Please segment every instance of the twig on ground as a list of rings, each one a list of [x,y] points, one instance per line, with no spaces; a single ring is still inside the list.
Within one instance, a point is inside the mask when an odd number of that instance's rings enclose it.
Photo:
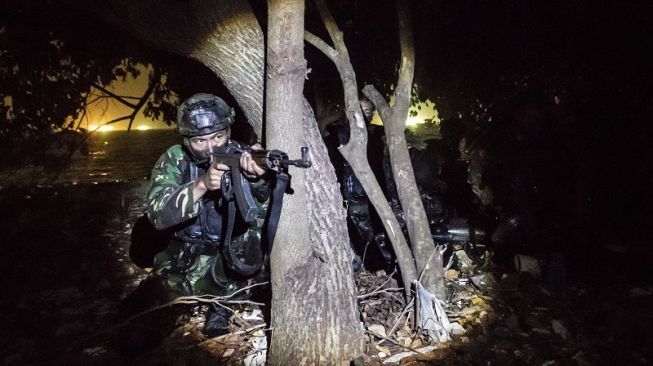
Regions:
[[[384,293],[387,294],[392,295],[388,293],[391,291],[402,291],[405,289],[403,288],[388,288],[386,289],[385,289],[363,294],[357,296],[358,299],[363,299],[376,295]]]
[[[224,339],[230,336],[246,334],[259,329],[263,328],[264,332],[272,329],[273,328],[265,328],[266,324],[264,323],[262,324],[258,324],[243,330],[230,333],[219,336],[218,336],[214,338],[206,339],[209,340],[219,342],[223,339]]]
[[[230,362],[225,363],[225,365],[230,365],[236,362],[241,361],[248,357],[248,356],[253,355],[260,352],[267,351],[267,346],[266,348],[262,348],[256,349],[246,354],[241,357],[228,361]]]
[[[266,285],[270,283],[268,282],[261,282],[259,283],[254,283],[252,284],[239,289],[227,297],[228,298],[230,298],[240,293],[253,288],[256,287]]]
[[[397,267],[395,266],[392,273],[389,275],[388,276],[386,280],[379,286],[374,290],[372,291],[376,291],[382,288],[385,284],[389,282],[389,281],[392,277],[397,271]]]
[[[423,353],[412,347],[403,345],[396,341],[389,338],[383,336],[375,332],[367,330],[364,331],[375,336],[376,337],[383,339],[381,340],[386,340],[399,346],[400,347],[404,348],[417,353],[419,354],[423,354]]]
[[[414,297],[406,306],[398,318],[388,334],[388,337],[391,337],[396,330],[397,326],[398,326],[399,322],[404,315],[410,312],[411,307],[412,308],[414,301]],[[407,320],[408,322],[408,318],[407,316]]]
[[[405,299],[397,297],[397,296],[391,293],[386,294],[396,300],[400,304],[405,302]]]
[[[200,302],[214,303],[217,301],[230,304],[241,303],[237,300],[229,300],[240,293],[258,286],[262,286],[268,284],[268,282],[261,282],[252,284],[239,289],[231,294],[226,296],[205,295],[195,296],[185,296],[179,297],[172,301],[174,303],[187,303],[182,301],[188,300]],[[253,304],[260,305],[259,303],[251,303]]]
[[[364,269],[364,266],[367,250],[370,243],[368,241],[365,245],[364,251],[361,261],[362,261],[361,265],[363,266]]]
[[[453,267],[455,254],[451,256],[450,257],[448,263],[444,266],[443,270],[446,271],[447,271]],[[437,247],[436,245],[436,249],[441,248],[440,253],[443,254],[446,250],[446,246],[442,245],[438,245]]]
[[[432,252],[427,261],[425,266],[419,276],[418,280],[420,283],[424,274],[428,269],[430,265],[432,258],[436,251],[438,251],[438,250],[437,246]]]
[[[265,304],[244,300],[228,300],[240,292],[257,286],[261,286],[267,284],[267,282],[260,283],[256,283],[242,288],[227,296],[202,295],[198,296],[185,296],[179,297],[167,303],[156,306],[131,316],[125,320],[113,326],[103,329],[88,336],[77,340],[67,347],[68,351],[73,349],[83,342],[122,327],[128,324],[135,319],[150,313],[176,305],[181,304],[210,303],[224,307],[233,312],[234,311],[223,304],[249,304],[253,305],[264,306]]]
[[[363,294],[357,296],[358,299],[362,299],[375,295],[375,294],[386,293],[393,296],[386,291],[390,291],[403,290],[403,288],[390,288],[380,291],[379,290],[385,286],[396,272],[397,271],[397,267],[395,267],[393,271],[386,279],[383,283],[370,292]]]
[[[211,304],[215,304],[224,307],[225,304],[230,305],[244,305],[246,304],[251,305],[264,306],[264,303],[255,302],[247,300],[224,300],[220,297],[207,298],[188,296],[183,298],[178,298],[171,302],[148,310],[147,312],[155,310],[162,307],[166,307],[170,305],[181,304],[193,304],[198,303]]]

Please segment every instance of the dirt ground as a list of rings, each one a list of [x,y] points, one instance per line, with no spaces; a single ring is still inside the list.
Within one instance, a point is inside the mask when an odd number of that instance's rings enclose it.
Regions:
[[[233,334],[207,341],[197,330],[198,317],[187,317],[179,323],[179,306],[165,308],[141,317],[136,321],[124,322],[124,300],[149,273],[135,264],[130,256],[130,246],[134,225],[142,213],[147,183],[143,182],[0,190],[1,209],[3,288],[0,336],[3,363],[7,365],[187,365],[256,363],[265,347],[264,336],[265,324],[252,305],[241,307],[232,321]],[[368,332],[367,354],[356,364],[453,365],[641,365],[653,363],[653,314],[653,280],[647,270],[651,268],[650,254],[608,251],[597,244],[596,251],[567,259],[568,274],[565,288],[554,292],[546,289],[532,276],[492,265],[473,266],[446,273],[450,296],[446,309],[449,319],[461,325],[465,333],[455,335],[452,341],[428,348],[425,339],[404,326],[404,318],[397,320],[405,305],[398,292],[391,290],[397,285],[386,273],[361,271],[357,277],[362,315]],[[146,337],[135,337],[144,326],[156,322],[158,329],[147,328]],[[413,349],[421,352],[400,360],[391,358]]]

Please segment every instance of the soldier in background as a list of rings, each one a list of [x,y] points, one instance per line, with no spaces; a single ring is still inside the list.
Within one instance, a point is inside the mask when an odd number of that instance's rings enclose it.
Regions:
[[[337,147],[348,143],[350,136],[349,124],[345,120],[340,123],[331,125],[327,128],[328,134],[325,138],[331,160],[334,166],[340,184],[345,206],[347,207],[349,232],[355,254],[354,265],[359,268],[362,264],[363,254],[373,263],[376,255],[380,255],[382,261],[389,263],[392,259],[392,252],[385,240],[384,230],[377,213],[372,206],[360,182],[356,177],[352,168],[337,150]],[[371,124],[375,108],[373,103],[368,99],[363,97],[359,101],[366,124],[368,135],[367,155],[371,169],[382,188],[385,188],[386,176],[384,170],[384,164],[385,148],[383,127]]]

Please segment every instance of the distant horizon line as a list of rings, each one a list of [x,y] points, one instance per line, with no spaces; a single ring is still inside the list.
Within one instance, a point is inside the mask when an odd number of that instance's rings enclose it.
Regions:
[[[168,130],[174,130],[174,126],[169,128],[155,128],[139,129],[135,128],[129,129],[122,129],[100,130],[94,130],[96,131],[86,130],[92,133],[103,133],[101,134],[116,132],[130,132],[134,131],[141,132],[155,131]]]

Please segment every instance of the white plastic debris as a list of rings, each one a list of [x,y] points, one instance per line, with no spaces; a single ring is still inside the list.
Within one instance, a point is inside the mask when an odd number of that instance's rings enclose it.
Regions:
[[[266,332],[258,331],[253,334],[254,336],[250,339],[249,343],[252,348],[252,352],[244,359],[244,366],[266,366],[267,350],[267,337],[265,333]]]
[[[445,342],[451,340],[450,335],[452,328],[445,311],[436,296],[425,289],[419,281],[415,281],[416,288],[419,313],[419,327],[425,331],[431,338],[440,342]]]
[[[259,320],[261,321],[263,320],[262,313],[260,309],[253,309],[251,313],[247,313],[242,316],[243,319],[249,321],[255,321]]]

